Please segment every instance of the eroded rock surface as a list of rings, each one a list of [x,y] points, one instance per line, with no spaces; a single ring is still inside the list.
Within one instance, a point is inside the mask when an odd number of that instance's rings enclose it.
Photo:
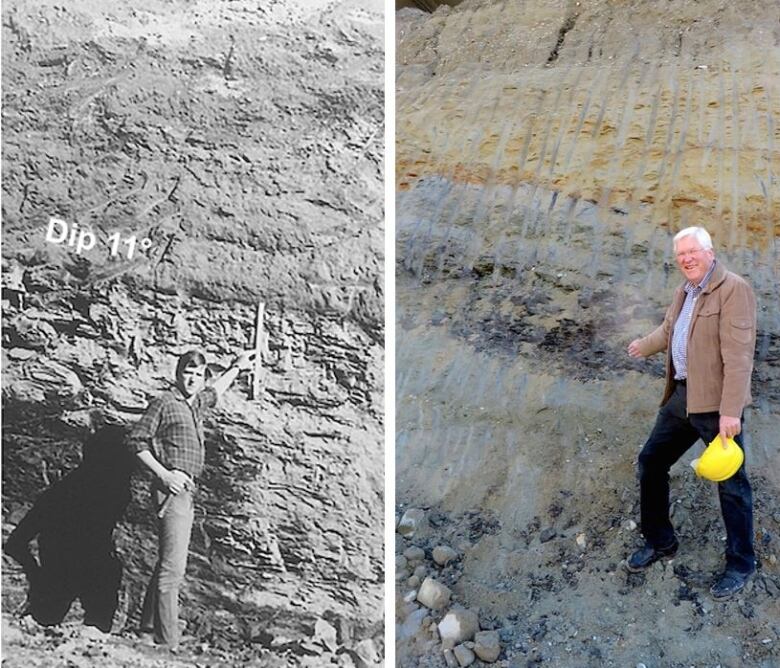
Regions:
[[[177,354],[194,347],[204,349],[217,374],[235,350],[253,347],[256,304],[264,301],[267,339],[261,397],[250,401],[249,378],[242,376],[206,424],[207,465],[200,489],[183,605],[188,634],[195,637],[205,665],[245,665],[263,655],[282,665],[371,665],[382,655],[383,187],[382,178],[383,36],[381,3],[230,2],[58,3],[20,0],[3,4],[3,535],[12,529],[41,491],[79,464],[82,443],[98,420],[130,426],[172,375]],[[116,537],[126,576],[114,631],[133,629],[156,546],[143,480],[136,478],[133,501]],[[4,662],[28,666],[66,641],[28,629],[25,634],[4,634]],[[25,578],[8,563],[3,578],[3,610],[8,615],[22,606]],[[94,246],[58,243],[59,227],[46,234],[52,217],[95,236]],[[153,652],[135,657],[117,646],[112,665],[156,665]]]

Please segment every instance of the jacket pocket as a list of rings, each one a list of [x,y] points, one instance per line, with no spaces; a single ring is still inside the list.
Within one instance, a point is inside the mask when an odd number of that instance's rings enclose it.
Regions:
[[[753,335],[753,321],[748,318],[732,318],[730,322],[730,332],[733,339],[738,343],[745,345],[751,342]]]
[[[701,306],[691,323],[692,331],[690,342],[694,346],[702,346],[708,348],[712,346],[719,346],[721,315],[720,310],[720,304],[715,301],[708,303],[705,301]]]
[[[712,303],[707,303],[703,304],[697,316],[703,317],[715,316],[720,313],[720,304],[714,302]]]

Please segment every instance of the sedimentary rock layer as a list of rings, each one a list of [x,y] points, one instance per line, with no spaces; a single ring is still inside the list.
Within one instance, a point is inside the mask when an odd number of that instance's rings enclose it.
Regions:
[[[360,643],[382,642],[383,238],[382,225],[382,6],[282,3],[66,3],[18,1],[3,4],[3,413],[4,537],[43,489],[76,467],[89,430],[106,421],[128,428],[172,377],[177,355],[190,348],[202,348],[218,374],[238,349],[254,348],[256,303],[264,302],[266,345],[260,398],[250,399],[250,380],[242,375],[206,425],[207,466],[201,483],[183,610],[189,636],[229,652],[224,661],[235,666],[264,651],[296,665],[324,654],[355,652]],[[155,537],[143,478],[136,478],[134,500],[116,537],[126,571],[115,631],[134,628],[144,585],[155,562]],[[4,569],[4,611],[16,610],[23,600],[24,579],[12,569]],[[46,239],[52,216],[72,230],[90,232],[96,243],[80,249],[57,229]],[[339,630],[331,648],[315,638],[318,619]],[[132,258],[126,240],[137,238]],[[19,643],[8,654],[20,658]]]
[[[438,578],[452,589],[452,605],[478,609],[482,629],[498,629],[507,665],[684,665],[703,660],[770,666],[777,661],[778,628],[764,625],[757,639],[752,617],[777,618],[777,548],[772,538],[780,528],[775,436],[780,421],[780,348],[777,288],[780,274],[779,11],[774,3],[676,2],[466,2],[428,14],[406,8],[397,13],[397,82],[396,494],[401,507],[423,508],[430,519],[415,536],[397,537],[397,555],[447,542],[464,555],[456,568],[399,569],[397,617],[402,665],[435,665],[445,657],[431,630],[442,616],[418,610],[412,592],[425,577]],[[684,548],[674,567],[628,579],[618,564],[639,543],[636,457],[651,428],[662,392],[663,358],[635,361],[626,355],[627,343],[659,325],[679,278],[670,243],[675,231],[696,223],[711,230],[719,260],[751,281],[758,299],[758,337],[753,380],[754,404],[746,412],[746,452],[754,486],[756,542],[762,570],[748,609],[740,602],[712,613],[706,588],[722,564],[722,528],[715,490],[695,478],[685,463],[701,450],[697,444],[672,471],[674,521]],[[678,633],[683,628],[706,629],[706,646]]]

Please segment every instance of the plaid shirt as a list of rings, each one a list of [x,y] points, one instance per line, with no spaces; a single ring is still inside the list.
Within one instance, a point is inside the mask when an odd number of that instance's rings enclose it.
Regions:
[[[146,412],[133,428],[128,439],[128,447],[136,453],[149,449],[166,468],[182,470],[195,479],[201,474],[204,464],[204,442],[202,422],[205,413],[217,403],[217,392],[209,386],[197,394],[192,404],[189,404],[177,386],[152,401]]]
[[[707,284],[714,270],[717,261],[714,260],[699,285],[694,285],[691,281],[687,281],[684,287],[686,297],[674,327],[672,342],[672,356],[676,380],[687,379],[687,340],[693,311],[699,296]]]

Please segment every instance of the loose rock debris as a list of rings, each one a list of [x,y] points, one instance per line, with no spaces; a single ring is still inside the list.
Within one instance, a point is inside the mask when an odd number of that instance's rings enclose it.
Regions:
[[[709,553],[689,537],[682,544],[689,552],[637,575],[624,571],[622,560],[641,540],[633,520],[614,525],[587,518],[584,533],[576,524],[543,541],[537,517],[524,531],[512,531],[515,540],[502,539],[496,534],[474,540],[467,537],[477,509],[459,516],[417,508],[418,513],[446,515],[448,520],[425,530],[410,538],[397,533],[396,556],[396,651],[400,666],[476,665],[523,666],[537,663],[561,666],[601,664],[618,666],[642,646],[646,659],[678,666],[693,661],[693,656],[717,656],[728,666],[723,649],[706,648],[705,638],[715,629],[728,634],[739,645],[739,657],[750,656],[757,666],[773,665],[780,629],[776,621],[780,578],[769,565],[774,552],[761,549],[762,566],[746,593],[728,602],[713,602],[708,591],[715,572],[701,562],[710,562]],[[698,634],[682,649],[672,644],[679,630]],[[503,563],[486,574],[479,566],[484,551],[493,555],[492,564]],[[443,547],[457,556],[440,565],[432,556]],[[565,526],[572,509],[556,512],[556,520]],[[696,503],[693,493],[678,500],[683,508]],[[592,537],[583,548],[579,540],[584,534]],[[688,650],[690,659],[673,658]],[[674,626],[654,620],[674,620]],[[766,489],[759,478],[758,489]],[[706,535],[711,541],[714,527]],[[491,513],[482,511],[489,522]]]

